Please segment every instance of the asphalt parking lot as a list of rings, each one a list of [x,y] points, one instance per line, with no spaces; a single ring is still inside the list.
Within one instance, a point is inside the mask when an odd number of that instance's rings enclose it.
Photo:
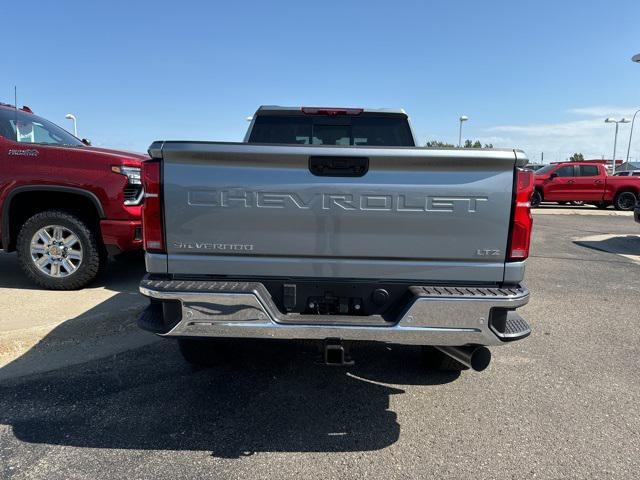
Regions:
[[[532,256],[529,261],[526,282],[532,293],[531,302],[521,311],[534,330],[528,339],[493,350],[494,360],[486,372],[449,375],[422,371],[417,348],[363,345],[353,351],[357,364],[350,368],[329,368],[316,364],[315,351],[307,344],[253,344],[240,347],[226,365],[211,369],[196,369],[184,364],[174,343],[133,336],[133,317],[140,304],[134,288],[143,266],[135,262],[117,265],[109,277],[82,296],[50,301],[91,305],[89,310],[52,323],[41,322],[42,339],[17,354],[6,351],[0,374],[0,478],[324,478],[636,478],[640,465],[640,226],[628,215],[545,214],[536,213]],[[1,257],[0,311],[3,316],[20,312],[21,298],[36,301],[46,295],[21,282],[12,256]],[[32,303],[22,321],[37,317]],[[4,328],[16,332],[15,317]],[[122,341],[113,351],[104,346]],[[69,347],[75,356],[64,355]]]

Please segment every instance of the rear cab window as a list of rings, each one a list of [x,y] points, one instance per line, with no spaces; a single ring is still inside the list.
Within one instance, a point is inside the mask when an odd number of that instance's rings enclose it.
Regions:
[[[580,165],[579,168],[579,173],[581,177],[588,177],[599,176],[599,171],[597,166],[593,165]]]
[[[247,140],[250,143],[264,143],[306,145],[366,146],[411,147],[416,145],[409,125],[407,116],[403,114],[379,113],[342,114],[334,115],[298,113],[292,110],[285,113],[275,112],[257,113]]]
[[[558,177],[574,177],[575,175],[575,166],[565,166],[560,168],[554,173],[556,173]]]

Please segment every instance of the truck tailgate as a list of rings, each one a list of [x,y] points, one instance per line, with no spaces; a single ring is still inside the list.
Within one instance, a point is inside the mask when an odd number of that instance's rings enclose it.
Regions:
[[[434,282],[502,282],[511,213],[514,167],[522,162],[514,150],[437,150],[418,148],[291,146],[201,142],[163,142],[153,155],[163,159],[163,191],[168,273],[242,276],[356,278]],[[354,162],[354,158],[364,158],[369,168],[362,176],[325,176],[311,173],[310,161],[327,162],[327,156],[339,162]]]

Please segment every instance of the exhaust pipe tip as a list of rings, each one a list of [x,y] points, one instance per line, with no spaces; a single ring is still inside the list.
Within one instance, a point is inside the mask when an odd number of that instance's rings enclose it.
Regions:
[[[472,352],[470,358],[469,367],[475,371],[480,372],[486,369],[489,365],[491,361],[491,353],[489,349],[485,347],[481,346],[482,347],[476,347]]]
[[[437,349],[449,356],[458,362],[475,371],[480,372],[486,369],[489,365],[491,361],[491,353],[489,349],[483,346],[460,347],[450,346],[436,346]]]

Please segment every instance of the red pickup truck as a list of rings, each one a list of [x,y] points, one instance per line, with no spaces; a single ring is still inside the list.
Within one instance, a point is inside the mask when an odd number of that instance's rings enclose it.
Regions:
[[[595,205],[600,208],[606,208],[611,205],[620,210],[633,210],[636,201],[640,196],[640,177],[620,176],[609,176],[603,164],[596,164],[588,162],[567,162],[548,165],[535,172],[535,189],[532,199],[532,206],[537,206],[543,201],[562,202],[579,201]]]
[[[139,154],[91,147],[87,140],[80,140],[56,125],[36,115],[27,107],[19,109],[7,104],[0,104],[0,248],[7,252],[16,250],[21,267],[28,277],[43,288],[65,290],[82,288],[94,279],[105,266],[108,255],[139,249],[142,245],[141,218],[141,204],[143,193],[140,177],[141,162],[149,157]]]

